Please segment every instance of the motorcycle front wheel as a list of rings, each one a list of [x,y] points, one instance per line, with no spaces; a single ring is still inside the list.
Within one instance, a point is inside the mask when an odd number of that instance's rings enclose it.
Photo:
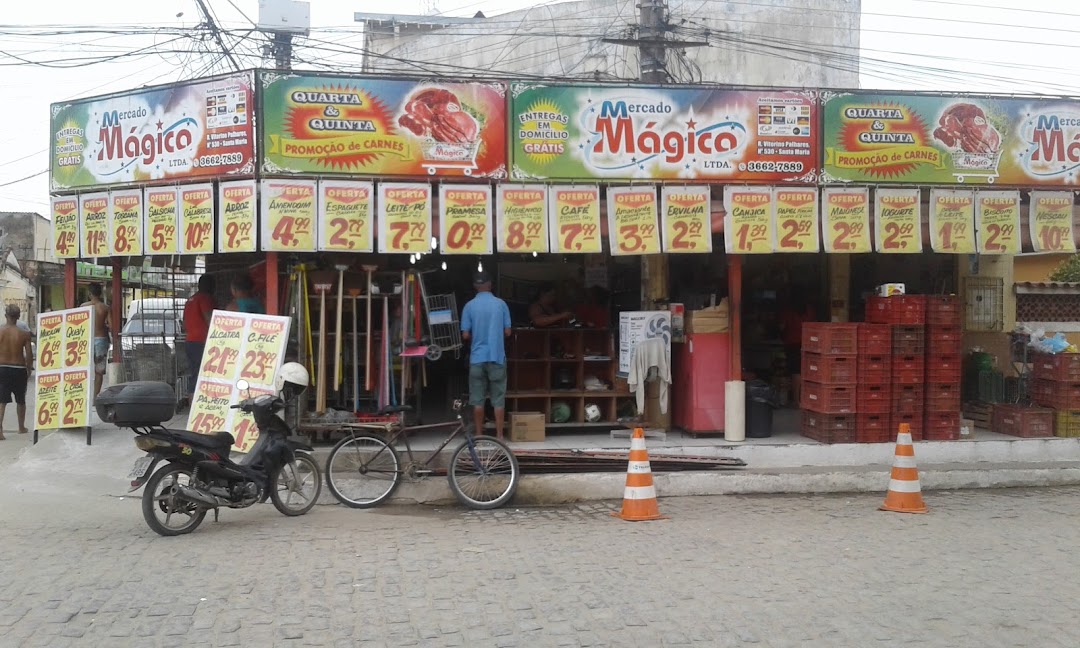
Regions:
[[[308,453],[297,453],[293,462],[283,465],[272,478],[270,488],[270,498],[279,512],[287,516],[297,516],[305,514],[316,504],[322,488],[322,475],[318,464]]]
[[[142,500],[142,509],[145,521],[152,530],[163,536],[173,536],[186,534],[195,530],[202,522],[206,514],[206,509],[180,496],[178,486],[191,486],[192,478],[192,470],[176,464],[167,464],[156,471],[146,483]]]

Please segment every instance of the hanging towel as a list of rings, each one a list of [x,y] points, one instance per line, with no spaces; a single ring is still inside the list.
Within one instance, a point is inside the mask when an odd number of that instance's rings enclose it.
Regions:
[[[650,376],[650,370],[655,369],[655,377],[660,381],[659,390],[659,401],[661,413],[666,413],[668,408],[668,391],[671,380],[669,347],[663,338],[653,338],[640,341],[633,349],[628,378],[628,385],[631,391],[635,392],[638,412],[643,414],[645,405],[645,382]]]

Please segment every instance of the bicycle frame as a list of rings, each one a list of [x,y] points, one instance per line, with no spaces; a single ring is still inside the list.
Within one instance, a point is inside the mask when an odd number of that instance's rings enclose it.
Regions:
[[[403,425],[404,416],[399,417],[398,422],[382,426],[358,425],[350,425],[348,429],[351,436],[355,436],[357,429],[376,429],[381,428],[387,435],[386,442],[388,446],[398,449],[399,443],[403,444],[408,463],[414,465],[418,464],[428,468],[451,443],[464,433],[466,442],[469,447],[470,456],[476,466],[481,466],[475,447],[474,436],[461,414],[459,409],[456,413],[456,421],[449,421],[431,424],[407,427]],[[442,442],[422,463],[417,462],[409,441],[409,435],[418,431],[452,427],[455,427],[451,432]],[[381,449],[372,459],[379,456]]]

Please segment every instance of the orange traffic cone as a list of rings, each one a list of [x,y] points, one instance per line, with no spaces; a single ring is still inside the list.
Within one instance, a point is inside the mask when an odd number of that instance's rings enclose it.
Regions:
[[[879,510],[912,513],[927,513],[927,508],[921,496],[921,488],[915,458],[909,424],[900,424],[890,482],[885,499]]]
[[[662,519],[666,517],[659,514],[658,504],[645,442],[644,432],[642,428],[635,428],[631,441],[628,470],[621,513],[612,513],[613,516],[629,521],[644,521]]]

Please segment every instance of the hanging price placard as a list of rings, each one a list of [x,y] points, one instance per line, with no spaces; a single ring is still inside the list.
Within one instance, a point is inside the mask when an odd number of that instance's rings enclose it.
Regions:
[[[380,253],[393,253],[410,254],[430,251],[432,187],[427,184],[395,183],[381,183],[377,186],[379,215],[378,230],[378,248]]]
[[[114,256],[142,256],[143,238],[142,229],[144,221],[143,198],[142,190],[137,190],[110,191],[110,214],[108,231],[110,232],[110,253]]]
[[[974,228],[975,207],[974,194],[972,190],[932,189],[930,204],[930,230],[932,249],[936,252],[964,254],[974,254],[976,250]]]
[[[810,252],[815,253],[820,250],[820,243],[818,219],[818,190],[814,188],[778,188],[774,188],[774,205],[776,221],[777,252]]]
[[[600,204],[599,187],[595,185],[583,185],[581,186],[556,186],[550,188],[549,199],[550,212],[549,225],[551,250],[558,253],[600,253],[602,249],[600,230]]]
[[[180,254],[208,254],[214,251],[214,205],[213,186],[209,184],[181,186],[178,191],[180,207],[179,250]]]
[[[491,188],[487,185],[440,185],[440,249],[443,254],[492,254],[491,215]]]
[[[109,202],[107,193],[93,193],[79,195],[80,207],[80,229],[82,236],[80,256],[84,258],[92,258],[108,256],[109,252],[107,241],[108,223],[108,206]]]
[[[869,227],[869,191],[866,187],[842,188],[828,188],[824,190],[822,230],[826,252],[845,253],[866,253],[872,251]]]
[[[711,189],[707,186],[664,186],[661,190],[661,213],[664,251],[670,253],[708,253],[712,251],[711,212]]]
[[[1032,192],[1030,196],[1029,221],[1030,238],[1035,252],[1076,252],[1073,222],[1073,192],[1063,192]]]
[[[219,200],[220,216],[218,220],[217,249],[221,253],[256,252],[256,184],[254,180],[243,180],[234,182],[224,182],[219,185]]]
[[[177,234],[179,205],[178,198],[178,190],[174,187],[166,188],[149,188],[145,190],[146,212],[146,223],[144,229],[146,239],[144,247],[149,255],[156,255],[177,254],[179,247]]]
[[[318,245],[320,250],[334,251],[373,252],[373,224],[374,185],[368,182],[324,180],[319,182],[319,194]]]
[[[978,253],[988,255],[1017,254],[1021,251],[1020,238],[1020,196],[1018,191],[978,191],[976,195],[976,235]]]
[[[661,252],[661,234],[658,225],[657,200],[656,189],[652,185],[642,187],[609,187],[607,193],[608,231],[610,248],[612,255],[634,255],[657,254]]]
[[[53,252],[58,259],[75,258],[79,256],[79,205],[77,197],[51,197],[51,203]]]
[[[496,185],[497,199],[498,247],[499,252],[531,253],[548,253],[547,215],[548,211],[547,200],[548,196],[547,187],[532,185],[507,185]]]
[[[748,254],[772,253],[774,240],[773,219],[772,189],[768,187],[735,187],[727,186],[724,193],[725,215],[725,248],[728,253]]]
[[[262,180],[261,185],[262,198],[261,202],[262,246],[263,251],[315,251],[316,191],[316,181],[298,180]]]
[[[883,253],[920,253],[922,249],[921,206],[921,193],[919,189],[875,189],[875,231],[876,251]]]

